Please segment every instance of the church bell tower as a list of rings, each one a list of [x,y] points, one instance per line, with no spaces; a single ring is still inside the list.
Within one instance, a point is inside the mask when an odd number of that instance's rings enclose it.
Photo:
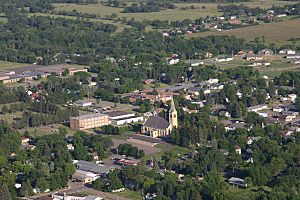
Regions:
[[[171,107],[169,111],[169,123],[171,124],[171,128],[174,129],[174,128],[178,128],[178,124],[177,113],[174,102],[174,101],[172,97],[171,103]]]

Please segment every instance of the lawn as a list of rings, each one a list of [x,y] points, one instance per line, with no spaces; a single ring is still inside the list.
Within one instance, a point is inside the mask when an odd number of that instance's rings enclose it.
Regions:
[[[3,61],[0,60],[0,69],[6,69],[20,67],[29,65],[30,64],[22,63],[17,63],[13,62]]]
[[[141,199],[139,200],[143,199],[143,196],[139,193],[135,191],[130,190],[126,190],[126,191],[118,193],[116,194],[118,195],[129,199],[133,199],[137,200]]]
[[[260,37],[264,36],[266,41],[268,42],[272,42],[276,43],[278,42],[287,41],[292,38],[298,38],[300,37],[299,32],[300,34],[300,19],[298,18],[299,19],[287,20],[283,21],[274,23],[265,24],[242,28],[230,30],[228,31],[221,31],[196,33],[188,36],[189,37],[202,37],[210,35],[233,35],[240,38],[244,38],[248,40],[252,40],[253,41],[256,37]]]

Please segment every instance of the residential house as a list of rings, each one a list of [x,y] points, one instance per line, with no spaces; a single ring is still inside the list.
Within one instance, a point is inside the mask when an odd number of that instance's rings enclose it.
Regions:
[[[229,184],[239,187],[246,188],[247,186],[247,185],[244,180],[244,179],[237,178],[235,177],[230,177],[232,178],[228,179]]]
[[[296,51],[291,49],[283,49],[279,51],[279,54],[283,54],[292,55],[296,54]]]
[[[263,60],[263,57],[261,55],[253,54],[248,54],[247,53],[246,60],[250,61],[248,60]]]
[[[258,54],[263,55],[273,55],[273,51],[269,49],[263,49],[259,51]]]
[[[248,112],[254,112],[259,113],[257,112],[261,111],[265,109],[268,109],[268,106],[265,104],[260,104],[262,105],[258,105],[250,107],[247,108]]]

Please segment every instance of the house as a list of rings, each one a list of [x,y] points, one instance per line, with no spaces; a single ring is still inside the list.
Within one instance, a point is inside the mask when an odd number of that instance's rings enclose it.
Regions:
[[[178,63],[179,63],[180,59],[179,61],[179,58],[173,58],[168,60],[169,65],[174,65]]]
[[[91,106],[96,103],[96,100],[94,99],[88,99],[84,100],[79,100],[74,102],[74,104],[78,106],[85,107]]]
[[[197,66],[205,64],[204,63],[204,61],[200,60],[191,60],[190,62],[190,66],[193,67]]]
[[[239,187],[246,188],[247,186],[247,185],[244,180],[244,179],[237,178],[235,177],[230,177],[232,178],[228,179],[229,184]]]
[[[271,63],[266,61],[261,61],[259,62],[255,62],[247,66],[270,66]]]
[[[22,136],[21,139],[21,144],[27,144],[30,140],[30,138],[25,136]]]
[[[295,102],[295,101],[297,97],[297,95],[295,94],[290,94],[287,96],[287,100],[290,101]]]
[[[240,154],[241,154],[241,149],[239,145],[235,145],[234,149],[235,151],[235,153]]]
[[[290,59],[299,59],[300,58],[300,54],[295,54],[293,55],[286,55],[285,58]]]
[[[213,53],[211,52],[207,52],[205,55],[206,58],[211,58],[213,55]]]
[[[168,121],[165,119],[157,115],[148,117],[148,118],[142,126],[141,131],[143,133],[155,138],[158,137],[165,137],[170,135],[173,129],[177,128],[178,126],[177,112],[175,107],[173,99],[171,101],[171,107],[169,111],[169,119]]]
[[[169,37],[170,36],[169,33],[165,32],[162,33],[163,37]]]
[[[256,137],[248,137],[247,141],[247,145],[252,145],[253,143],[254,142],[255,142],[261,139],[263,137],[258,136]]]
[[[77,169],[73,176],[71,177],[76,180],[84,183],[84,184],[93,182],[94,181],[99,178],[101,177],[99,175],[94,173],[81,170],[79,170]]]
[[[148,79],[143,82],[147,85],[150,85],[156,82],[155,81],[154,79]]]
[[[250,61],[248,60],[263,60],[263,57],[261,55],[253,54],[248,54],[247,53],[246,60]]]
[[[283,54],[292,55],[296,54],[296,51],[291,49],[283,49],[279,51],[279,54]]]
[[[265,104],[260,104],[262,105],[258,105],[250,107],[247,108],[248,112],[254,112],[258,113],[258,111],[261,111],[265,109],[268,109],[268,106]]]
[[[273,51],[269,49],[263,49],[259,51],[258,54],[263,55],[273,55]]]
[[[273,107],[273,109],[271,109],[275,112],[278,112],[279,113],[283,111],[283,108],[281,107]]]
[[[216,58],[215,61],[218,62],[228,62],[233,60],[233,58],[231,57],[226,57],[222,58]]]
[[[294,60],[290,61],[291,64],[300,64],[300,59],[292,59]]]

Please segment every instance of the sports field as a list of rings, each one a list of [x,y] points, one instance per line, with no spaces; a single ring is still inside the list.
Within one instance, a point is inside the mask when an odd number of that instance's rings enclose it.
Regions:
[[[237,37],[244,38],[249,40],[253,40],[257,37],[261,37],[264,36],[267,42],[277,42],[286,41],[292,38],[300,38],[300,19],[298,18],[299,19],[288,20],[266,24],[259,25],[248,27],[230,30],[228,31],[223,31],[207,32],[197,33],[187,36],[190,37],[201,37],[211,35],[233,35]]]
[[[182,20],[188,18],[193,20],[200,17],[206,17],[207,15],[212,16],[217,16],[222,14],[217,10],[217,5],[224,5],[226,4],[208,3],[176,3],[176,9],[171,9],[153,13],[122,13],[123,8],[117,8],[105,6],[101,4],[80,5],[74,4],[56,3],[54,5],[57,11],[60,10],[72,11],[74,9],[80,12],[87,13],[93,13],[99,15],[103,17],[106,15],[110,15],[114,13],[118,15],[118,17],[126,17],[129,19],[133,17],[138,21],[143,21],[144,19],[151,20],[157,19],[164,20]],[[282,6],[286,4],[293,4],[296,2],[278,1],[270,0],[268,1],[264,1],[248,2],[244,4],[250,7],[271,8],[273,5],[278,6]],[[189,7],[191,6],[194,5],[195,9],[182,10],[181,7]],[[234,3],[238,5],[242,3]]]

